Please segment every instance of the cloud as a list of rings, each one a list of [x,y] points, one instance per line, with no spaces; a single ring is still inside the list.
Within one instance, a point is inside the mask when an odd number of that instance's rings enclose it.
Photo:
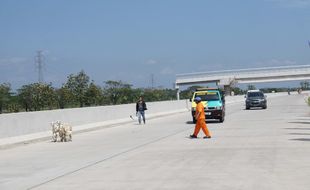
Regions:
[[[159,62],[153,59],[149,59],[144,63],[147,65],[155,65],[159,64]]]
[[[306,8],[310,7],[310,0],[267,0],[265,1],[273,2],[282,6],[293,8]]]
[[[1,69],[0,72],[1,78],[6,77],[13,81],[14,80],[18,77],[20,77],[32,72],[35,70],[34,68],[33,60],[32,64],[27,58],[17,57],[13,57],[11,58],[6,58],[0,59],[0,65]],[[33,67],[30,67],[29,63],[33,65],[30,65]]]
[[[14,66],[26,63],[27,62],[27,58],[17,57],[13,57],[11,58],[6,58],[0,59],[0,66]]]
[[[295,61],[290,60],[286,60],[270,59],[272,60],[261,61],[254,63],[254,65],[252,66],[259,67],[273,67],[286,66],[290,66],[297,65],[297,62]]]
[[[163,68],[160,72],[160,74],[165,75],[170,75],[175,73],[173,69],[170,67],[167,67]]]

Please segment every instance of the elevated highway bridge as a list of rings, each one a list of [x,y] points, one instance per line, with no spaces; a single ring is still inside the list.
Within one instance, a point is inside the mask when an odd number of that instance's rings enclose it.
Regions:
[[[237,83],[253,83],[274,82],[283,81],[306,80],[310,80],[310,65],[299,65],[297,66],[290,66],[272,67],[256,68],[250,69],[228,70],[218,71],[202,72],[181,74],[177,74],[176,77],[175,87],[178,89],[183,85],[190,85],[206,83],[215,83],[220,86],[224,87],[226,93],[229,94],[231,86]],[[179,98],[179,90],[178,92],[178,100]]]

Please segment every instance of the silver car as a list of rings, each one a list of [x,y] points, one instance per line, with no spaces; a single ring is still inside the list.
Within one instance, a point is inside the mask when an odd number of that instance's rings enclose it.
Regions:
[[[266,109],[267,107],[267,102],[266,95],[264,95],[264,93],[258,90],[249,90],[246,95],[245,97],[246,99],[245,101],[246,109],[249,109],[253,107],[261,107],[262,109]]]

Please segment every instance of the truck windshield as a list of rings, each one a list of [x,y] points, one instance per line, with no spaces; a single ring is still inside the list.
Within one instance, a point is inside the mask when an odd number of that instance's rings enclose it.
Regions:
[[[202,101],[218,101],[219,99],[219,97],[217,93],[213,94],[196,95],[195,97],[200,97]]]

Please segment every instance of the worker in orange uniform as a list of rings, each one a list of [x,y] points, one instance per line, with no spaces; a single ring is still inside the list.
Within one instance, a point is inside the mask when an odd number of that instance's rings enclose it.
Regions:
[[[194,133],[193,135],[190,135],[190,138],[197,138],[197,136],[201,128],[205,135],[203,138],[211,138],[211,136],[206,124],[205,120],[205,116],[204,107],[201,101],[201,98],[196,96],[194,100],[197,105],[196,106],[196,110],[195,115],[196,123]]]

